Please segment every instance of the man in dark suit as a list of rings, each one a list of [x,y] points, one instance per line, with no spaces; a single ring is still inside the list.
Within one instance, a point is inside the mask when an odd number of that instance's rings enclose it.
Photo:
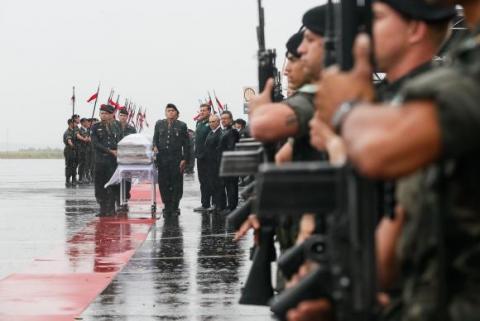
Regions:
[[[209,125],[211,130],[208,134],[205,141],[205,155],[207,163],[208,175],[208,180],[212,194],[214,206],[209,209],[218,212],[225,210],[225,195],[221,178],[220,179],[219,173],[221,156],[219,146],[222,131],[220,125],[220,119],[216,114],[209,117]]]
[[[238,131],[232,127],[233,121],[233,117],[231,111],[223,111],[221,114],[222,133],[220,138],[219,147],[220,157],[224,151],[234,151],[235,145],[239,140],[240,135]],[[222,179],[223,191],[226,192],[227,202],[227,210],[232,211],[237,207],[238,203],[238,177],[230,177]]]
[[[190,150],[188,133],[186,124],[178,120],[179,112],[177,108],[174,104],[168,104],[165,109],[166,119],[157,121],[154,132],[153,143],[156,156],[158,171],[158,180],[161,197],[165,206],[163,212],[164,216],[169,216],[173,214],[180,215],[179,203],[183,193],[183,174]]]
[[[200,112],[197,119],[198,119],[195,132],[195,156],[197,159],[197,167],[201,196],[201,206],[194,209],[197,212],[204,212],[208,210],[211,204],[212,193],[210,190],[210,185],[208,174],[208,162],[206,157],[205,142],[208,135],[211,130],[209,124],[209,118],[211,114],[211,107],[207,104],[202,104],[200,107]]]

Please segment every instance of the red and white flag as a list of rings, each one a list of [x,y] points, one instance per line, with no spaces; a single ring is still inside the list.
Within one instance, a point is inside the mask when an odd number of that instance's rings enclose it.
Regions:
[[[91,96],[87,101],[87,103],[91,103],[90,102],[97,99],[98,97],[98,92],[97,92]]]

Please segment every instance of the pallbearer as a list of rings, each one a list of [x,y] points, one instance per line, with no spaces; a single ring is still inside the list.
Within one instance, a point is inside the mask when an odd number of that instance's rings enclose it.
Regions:
[[[119,122],[114,119],[114,114],[115,108],[110,105],[102,105],[100,109],[100,117],[101,121],[93,126],[92,131],[92,142],[95,152],[95,196],[100,206],[100,212],[98,216],[110,216],[115,214],[115,202],[119,195],[119,190],[118,186],[111,186],[107,188],[104,187],[115,171],[117,166],[117,144],[123,137],[122,130]]]
[[[123,138],[131,134],[135,134],[137,133],[136,129],[132,126],[128,124],[128,112],[126,108],[121,108],[119,112],[119,119],[122,131]],[[130,181],[126,181],[126,195],[127,199],[130,199],[131,183]]]

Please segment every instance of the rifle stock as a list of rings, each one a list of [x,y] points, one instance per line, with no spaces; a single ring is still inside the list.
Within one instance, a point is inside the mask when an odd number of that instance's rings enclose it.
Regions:
[[[247,305],[263,305],[267,306],[273,296],[273,288],[271,280],[271,262],[275,261],[274,230],[273,226],[268,224],[263,224],[259,232],[259,245],[255,247],[253,256],[252,265],[240,298],[239,303]]]

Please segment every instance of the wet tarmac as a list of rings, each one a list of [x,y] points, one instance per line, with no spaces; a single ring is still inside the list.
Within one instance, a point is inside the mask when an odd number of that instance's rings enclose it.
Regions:
[[[237,304],[242,285],[249,270],[248,251],[252,242],[251,237],[236,244],[225,230],[225,216],[193,213],[193,208],[199,206],[199,193],[198,184],[194,177],[186,177],[184,196],[181,204],[182,214],[179,218],[160,219],[146,229],[146,240],[135,245],[143,231],[135,230],[140,228],[136,222],[122,228],[118,227],[118,231],[128,236],[115,245],[123,244],[132,254],[107,286],[74,320],[272,320],[267,307],[242,306]],[[31,266],[34,258],[45,257],[54,253],[64,253],[66,261],[77,263],[68,265],[84,273],[96,268],[94,255],[98,250],[87,251],[80,255],[81,248],[71,246],[73,240],[86,231],[88,236],[99,232],[101,225],[95,217],[96,207],[91,186],[82,186],[72,189],[65,189],[63,185],[63,160],[0,160],[0,280]],[[131,218],[149,218],[149,203],[131,205]],[[117,248],[105,243],[103,251],[126,251],[123,247]],[[78,260],[79,256],[84,259],[83,263]],[[101,252],[104,257],[110,254]]]

